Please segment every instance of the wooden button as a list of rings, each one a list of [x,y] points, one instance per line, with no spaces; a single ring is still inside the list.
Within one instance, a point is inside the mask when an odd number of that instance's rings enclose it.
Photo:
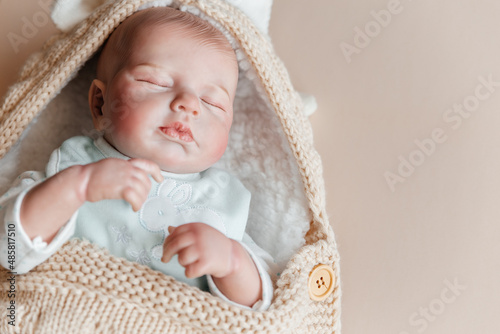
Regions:
[[[310,274],[309,279],[308,286],[310,298],[315,301],[321,301],[325,299],[333,292],[336,278],[333,270],[329,265],[320,264],[313,268]]]

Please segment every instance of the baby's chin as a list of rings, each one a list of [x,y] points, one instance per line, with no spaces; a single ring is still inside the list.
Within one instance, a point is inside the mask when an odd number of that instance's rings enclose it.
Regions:
[[[201,172],[209,168],[217,162],[222,156],[227,145],[222,144],[217,146],[212,146],[211,152],[202,152],[194,150],[186,150],[180,143],[168,142],[168,145],[162,141],[162,145],[145,146],[127,145],[121,145],[119,140],[116,144],[111,136],[105,136],[105,138],[117,151],[130,158],[136,158],[149,160],[157,164],[162,171],[177,174],[191,174]]]
[[[207,151],[207,147],[203,150],[196,148],[187,149],[181,145],[172,144],[168,149],[163,150],[163,154],[160,156],[151,156],[150,159],[151,160],[158,164],[158,165],[162,171],[178,174],[187,174],[198,173],[206,170],[219,161],[225,152],[226,144],[221,150],[217,145],[212,145]]]

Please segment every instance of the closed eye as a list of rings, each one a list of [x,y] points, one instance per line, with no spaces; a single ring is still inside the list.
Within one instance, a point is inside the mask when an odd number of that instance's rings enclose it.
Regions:
[[[216,108],[217,108],[225,112],[225,109],[218,105],[208,101],[204,99],[201,100],[204,102],[204,103]]]
[[[165,84],[161,84],[150,80],[140,79],[136,79],[138,80],[136,81],[143,82],[153,85],[158,86],[164,88],[169,88],[169,86]]]

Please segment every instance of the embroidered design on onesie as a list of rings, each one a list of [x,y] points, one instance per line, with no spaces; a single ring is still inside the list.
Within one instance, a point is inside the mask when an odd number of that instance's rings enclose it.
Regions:
[[[110,226],[111,230],[116,234],[116,237],[115,242],[119,243],[128,244],[132,237],[131,236],[128,231],[128,227],[125,225],[121,225],[123,226],[119,227],[112,225],[114,226]]]
[[[157,190],[156,195],[149,198],[142,207],[139,214],[139,219],[142,227],[153,233],[163,233],[164,238],[161,243],[153,246],[150,252],[153,258],[160,260],[163,254],[163,241],[168,234],[168,227],[172,226],[176,227],[185,223],[198,222],[202,222],[214,227],[226,235],[226,230],[222,218],[216,211],[204,206],[197,206],[189,207],[193,190],[191,184],[187,183],[178,183],[175,179],[166,178],[160,185]]]
[[[149,258],[148,253],[146,250],[142,249],[138,251],[129,249],[127,252],[128,255],[136,262],[143,265],[148,265],[151,261],[150,256]]]

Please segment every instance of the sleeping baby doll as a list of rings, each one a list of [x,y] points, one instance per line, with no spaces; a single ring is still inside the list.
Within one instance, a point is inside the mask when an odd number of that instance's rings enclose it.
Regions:
[[[22,174],[11,189],[0,199],[0,220],[5,226],[0,231],[1,265],[18,273],[26,273],[52,255],[71,237],[86,239],[108,249],[111,253],[148,266],[192,285],[207,289],[229,302],[259,310],[267,309],[272,297],[272,286],[264,259],[268,260],[268,255],[253,242],[245,232],[251,195],[241,182],[225,171],[210,166],[220,159],[226,148],[233,116],[233,104],[238,78],[238,63],[231,45],[221,32],[199,17],[167,7],[143,9],[127,18],[110,36],[99,57],[96,76],[89,89],[89,103],[95,129],[101,134],[95,138],[81,136],[67,139],[51,156],[45,172],[27,172]],[[7,254],[7,230],[16,230],[16,259],[10,259]]]

